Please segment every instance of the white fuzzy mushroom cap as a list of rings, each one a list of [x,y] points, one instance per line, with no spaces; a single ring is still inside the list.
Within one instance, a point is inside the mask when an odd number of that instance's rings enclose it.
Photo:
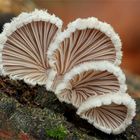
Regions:
[[[12,19],[13,20],[9,23],[6,23],[4,26],[3,32],[0,35],[0,52],[2,52],[4,45],[6,42],[9,36],[18,29],[23,26],[34,21],[42,21],[49,22],[57,26],[55,27],[58,27],[58,33],[57,31],[58,35],[61,31],[61,28],[63,23],[62,20],[55,16],[54,14],[52,15],[47,12],[47,10],[43,11],[45,10],[37,10],[37,9],[34,11],[29,13],[23,12],[18,16]],[[2,53],[0,53],[0,73],[1,75],[5,75],[5,71],[3,67],[2,60]],[[28,83],[28,78],[27,81]],[[29,83],[31,82],[30,80]]]
[[[85,71],[93,70],[98,71],[105,71],[105,70],[109,72],[114,74],[117,78],[119,82],[120,86],[120,88],[119,92],[124,93],[126,92],[127,88],[126,83],[125,85],[126,80],[125,76],[121,69],[119,67],[115,66],[109,62],[107,61],[103,61],[99,62],[86,62],[80,65],[74,67],[70,72],[66,73],[62,82],[63,83],[61,83],[56,87],[55,94],[57,95],[61,94],[61,91],[66,88],[67,88],[68,85],[67,85],[69,81],[70,80],[76,75],[81,73]]]
[[[136,106],[135,102],[128,94],[124,94],[120,93],[116,94],[112,93],[114,94],[100,95],[102,96],[92,97],[88,98],[85,102],[83,102],[79,108],[77,112],[77,113],[81,118],[85,119],[90,123],[92,124],[97,128],[106,133],[111,134],[109,133],[118,134],[122,132],[125,131],[126,127],[132,123],[132,119],[134,118],[135,114]],[[126,107],[127,109],[127,111],[125,115],[125,118],[119,126],[114,129],[113,128],[105,127],[96,122],[94,119],[95,116],[93,116],[93,119],[84,114],[88,111],[92,109],[101,108],[103,106],[109,106],[113,103],[119,106],[120,105],[122,105]],[[110,111],[114,108],[109,108],[109,112]],[[112,116],[113,118],[113,115]]]
[[[111,63],[106,61],[101,61],[103,62],[87,62],[82,64],[75,67],[69,72],[64,75],[64,79],[56,86],[55,93],[60,101],[62,102],[66,102],[67,103],[72,104],[77,108],[79,107],[80,103],[76,103],[78,102],[79,98],[81,103],[82,100],[80,98],[82,98],[82,96],[85,98],[84,96],[89,95],[86,91],[88,88],[86,89],[86,84],[83,88],[85,87],[85,89],[84,89],[82,94],[80,92],[78,95],[77,90],[75,94],[75,91],[70,83],[70,79],[71,80],[77,75],[84,75],[81,73],[93,70],[93,73],[97,71],[103,72],[106,71],[115,77],[118,82],[118,87],[117,92],[125,93],[127,89],[125,76],[121,69],[119,67],[115,66]],[[102,89],[102,93],[99,94],[107,94],[113,91],[111,89],[107,92],[104,93],[103,89]],[[72,94],[72,92],[74,96],[72,97],[75,99],[70,99],[69,95]],[[102,77],[100,77],[100,80],[97,79],[97,86],[99,86],[98,83],[101,79],[102,81]],[[90,95],[91,96],[93,96],[94,95],[94,87],[93,90],[93,95],[92,94],[90,90]],[[95,80],[94,78],[94,74],[92,80],[93,78],[95,83],[93,85],[93,87],[96,82],[96,77]],[[66,100],[66,95],[67,96],[68,100]],[[100,88],[102,88],[102,84],[101,86],[100,84]],[[90,82],[87,86],[88,86],[90,83],[90,87],[91,86]],[[84,80],[83,83],[86,81],[83,79]],[[79,86],[79,90],[81,90],[80,88]],[[85,90],[85,93],[84,94],[84,90]],[[76,88],[74,85],[73,86]],[[90,78],[89,80],[91,80]],[[108,82],[107,80],[106,82]],[[63,96],[64,94],[65,96]],[[81,97],[79,97],[80,95]],[[104,80],[104,77],[103,78]],[[110,81],[111,83],[111,80]],[[109,84],[108,85],[109,87]],[[96,89],[95,90],[96,92]],[[69,92],[66,92],[67,91]]]
[[[119,65],[121,62],[122,54],[121,50],[122,44],[119,36],[114,30],[111,25],[107,24],[109,23],[99,21],[97,18],[93,17],[88,17],[90,18],[83,19],[79,18],[72,22],[68,24],[68,28],[63,32],[62,32],[60,36],[58,36],[55,42],[51,44],[49,49],[47,53],[50,60],[50,64],[53,65],[53,60],[51,60],[53,54],[56,49],[59,48],[59,44],[66,38],[70,37],[71,34],[77,30],[90,29],[96,29],[100,31],[110,38],[110,39],[112,42],[115,48],[116,52],[116,59],[114,63],[115,65]]]

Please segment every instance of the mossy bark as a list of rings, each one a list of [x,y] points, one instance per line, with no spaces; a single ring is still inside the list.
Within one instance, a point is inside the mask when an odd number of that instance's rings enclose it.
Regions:
[[[19,134],[22,132],[27,133],[30,140],[54,140],[59,138],[57,133],[60,132],[59,134],[62,134],[61,139],[70,140],[101,140],[99,139],[106,140],[121,140],[140,139],[139,133],[140,131],[140,123],[137,117],[134,120],[131,126],[127,128],[126,132],[116,136],[112,135],[108,135],[96,129],[78,116],[76,114],[76,110],[70,105],[64,103],[60,103],[55,96],[54,93],[47,92],[45,88],[40,86],[32,87],[21,82],[17,81],[10,81],[12,80],[2,78],[1,81],[5,83],[0,83],[1,88],[0,101],[0,132],[6,132],[10,133],[11,140],[19,140]],[[51,134],[50,136],[47,130],[51,130]],[[140,113],[140,104],[137,109]],[[0,137],[2,140],[1,135],[4,133],[0,133]],[[65,130],[65,133],[61,133],[63,130]],[[59,128],[64,128],[57,131],[57,130]],[[140,100],[137,100],[138,104]]]

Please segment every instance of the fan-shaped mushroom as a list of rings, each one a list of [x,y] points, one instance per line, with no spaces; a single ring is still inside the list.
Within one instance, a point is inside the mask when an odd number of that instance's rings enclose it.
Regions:
[[[82,103],[77,112],[78,116],[79,114],[81,118],[85,119],[90,123],[92,124],[97,128],[106,133],[109,133],[118,134],[122,132],[126,129],[126,127],[132,123],[132,120],[135,115],[135,109],[136,107],[135,102],[128,94],[116,93],[117,94],[113,93],[114,94],[110,94],[93,97],[95,96],[93,96],[88,99],[84,102]]]
[[[48,62],[47,53],[48,48],[55,38],[60,31],[61,30],[62,22],[61,20],[53,15],[48,14],[47,11],[39,10],[35,10],[34,12],[30,13],[23,13],[21,14],[17,17],[13,19],[11,23],[7,23],[4,27],[4,31],[3,32],[0,36],[0,40],[1,60],[0,65],[2,72],[3,75],[8,75],[13,79],[19,79],[23,80],[27,83],[33,84],[46,84],[46,81],[48,77],[48,73],[50,72],[50,67]],[[51,72],[51,77],[52,77],[55,72],[53,72],[52,74]]]
[[[76,67],[75,67],[69,72],[65,75],[63,80],[56,86],[56,88],[55,92],[60,101],[63,101],[67,103],[71,103],[73,105],[78,108],[82,102],[86,100],[91,96],[95,96],[99,95],[108,94],[111,92],[120,92],[124,93],[126,92],[125,77],[123,73],[120,69],[119,67],[113,65],[113,64],[103,61],[105,62],[87,62]]]
[[[56,79],[53,81],[57,81],[57,77],[60,79],[66,73],[70,71],[73,67],[85,62],[92,61],[103,61],[105,60],[110,62],[116,65],[119,65],[121,61],[121,55],[122,57],[121,48],[121,42],[119,36],[118,36],[110,25],[104,22],[102,22],[95,18],[91,17],[92,18],[82,19],[78,19],[69,24],[67,29],[58,36],[55,41],[50,47],[48,51],[49,62],[52,67],[52,69],[57,70],[57,75]],[[51,83],[47,83],[47,89],[51,89],[52,84],[53,82]]]

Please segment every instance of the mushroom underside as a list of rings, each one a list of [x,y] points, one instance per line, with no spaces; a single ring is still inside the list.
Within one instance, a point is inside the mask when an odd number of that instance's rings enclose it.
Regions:
[[[110,93],[112,92],[116,93],[120,88],[119,82],[116,76],[113,74],[107,71],[99,71],[89,70],[76,75],[69,81],[66,83],[66,87],[62,90],[60,94],[57,95],[60,100],[65,102],[70,103],[76,107],[79,107],[81,103],[85,101],[88,98],[92,96],[97,96]]]
[[[56,25],[49,22],[41,21],[33,21],[33,22],[26,24],[19,28],[15,31],[9,36],[7,37],[7,41],[5,42],[4,47],[2,51],[2,58],[3,68],[6,75],[10,75],[11,78],[16,79],[24,80],[32,84],[35,83],[42,84],[46,84],[46,82],[50,68],[47,57],[47,51],[50,44],[53,40],[56,35],[58,28]]]

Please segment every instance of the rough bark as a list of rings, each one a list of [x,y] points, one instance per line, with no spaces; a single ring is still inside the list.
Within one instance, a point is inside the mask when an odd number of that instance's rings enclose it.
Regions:
[[[137,115],[134,120],[132,125],[123,133],[119,135],[113,136],[115,135],[108,135],[96,129],[91,125],[84,120],[79,118],[76,114],[76,110],[70,105],[65,104],[59,102],[53,93],[46,91],[44,87],[38,87],[40,86],[32,87],[30,86],[18,81],[12,81],[7,78],[1,78],[0,88],[1,92],[0,97],[0,139],[5,140],[7,136],[7,138],[11,140],[24,140],[26,137],[26,140],[56,140],[55,136],[51,137],[47,132],[50,130],[54,131],[60,126],[62,126],[66,132],[60,139],[71,140],[95,140],[99,139],[106,140],[127,140],[134,139],[132,140],[140,139],[140,114],[139,116],[140,110],[140,98],[137,98]],[[128,84],[131,83],[132,87],[132,80],[130,78]],[[132,92],[132,88],[128,90]]]

